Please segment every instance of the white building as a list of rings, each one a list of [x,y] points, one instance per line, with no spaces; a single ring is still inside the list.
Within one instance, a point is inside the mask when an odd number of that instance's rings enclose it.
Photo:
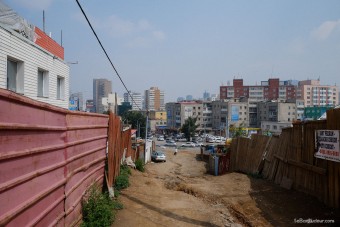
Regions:
[[[130,96],[129,93],[124,93],[124,102],[129,102],[132,107],[132,110],[141,110],[143,102],[142,95],[141,93],[129,91],[130,92]],[[132,99],[131,97],[132,95]]]
[[[11,9],[0,3],[0,84],[0,88],[7,89],[23,95],[33,99],[68,109],[69,99],[69,67],[64,61],[64,49],[58,44],[39,29],[29,24],[13,12],[14,18],[1,17],[3,15]]]
[[[118,109],[118,107],[124,100],[124,99],[120,97],[115,93],[113,95],[112,93],[107,95],[109,96],[107,97],[102,98],[102,104],[104,109],[102,110],[106,111],[111,110],[112,112],[117,114],[116,111],[116,106]],[[117,99],[117,104],[116,102]]]

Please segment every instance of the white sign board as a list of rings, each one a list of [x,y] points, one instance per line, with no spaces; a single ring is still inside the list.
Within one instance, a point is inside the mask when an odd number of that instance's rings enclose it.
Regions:
[[[340,162],[340,156],[339,135],[339,130],[316,130],[315,133],[315,143],[316,153],[313,155],[317,158],[324,159],[337,162]]]

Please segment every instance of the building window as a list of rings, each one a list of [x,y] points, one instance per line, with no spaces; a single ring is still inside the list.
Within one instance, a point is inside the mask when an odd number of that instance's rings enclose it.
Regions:
[[[23,62],[10,59],[7,59],[7,89],[15,92],[23,94],[24,92],[24,64]]]
[[[65,79],[62,77],[58,76],[57,79],[57,99],[62,100],[64,100],[65,92],[64,93],[65,89]]]
[[[40,69],[38,69],[38,97],[48,97],[48,72]]]

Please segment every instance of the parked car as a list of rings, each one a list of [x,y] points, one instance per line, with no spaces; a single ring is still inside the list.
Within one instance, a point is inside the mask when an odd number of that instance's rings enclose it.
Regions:
[[[162,136],[160,136],[156,139],[159,141],[164,141],[164,137]]]
[[[176,142],[172,140],[169,140],[167,141],[166,142],[164,145],[165,146],[172,147],[176,147],[177,146]]]
[[[205,145],[201,142],[196,142],[198,141],[194,142],[196,141],[193,142],[197,148],[198,147]]]
[[[187,142],[185,143],[184,143],[180,146],[183,147],[196,147],[195,143],[191,142]]]
[[[177,138],[176,141],[180,142],[184,142],[188,140],[185,138]]]
[[[215,141],[215,143],[221,143],[222,142],[221,138],[216,138]]]
[[[207,137],[207,140],[205,140],[209,143],[214,143],[216,141],[215,138],[216,137]]]
[[[175,143],[176,145],[176,142],[172,139],[166,139],[166,143]]]
[[[159,161],[166,162],[166,156],[163,152],[159,151],[156,151],[152,152],[151,156],[151,160],[154,161]]]

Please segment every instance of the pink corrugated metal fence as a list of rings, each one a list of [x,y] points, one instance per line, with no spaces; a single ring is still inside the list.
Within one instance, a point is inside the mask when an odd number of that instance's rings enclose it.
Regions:
[[[77,224],[81,217],[81,199],[88,186],[97,180],[101,185],[103,181],[106,152],[108,121],[107,115],[72,112],[30,99],[6,90],[0,89],[0,216],[0,226],[72,226]]]

